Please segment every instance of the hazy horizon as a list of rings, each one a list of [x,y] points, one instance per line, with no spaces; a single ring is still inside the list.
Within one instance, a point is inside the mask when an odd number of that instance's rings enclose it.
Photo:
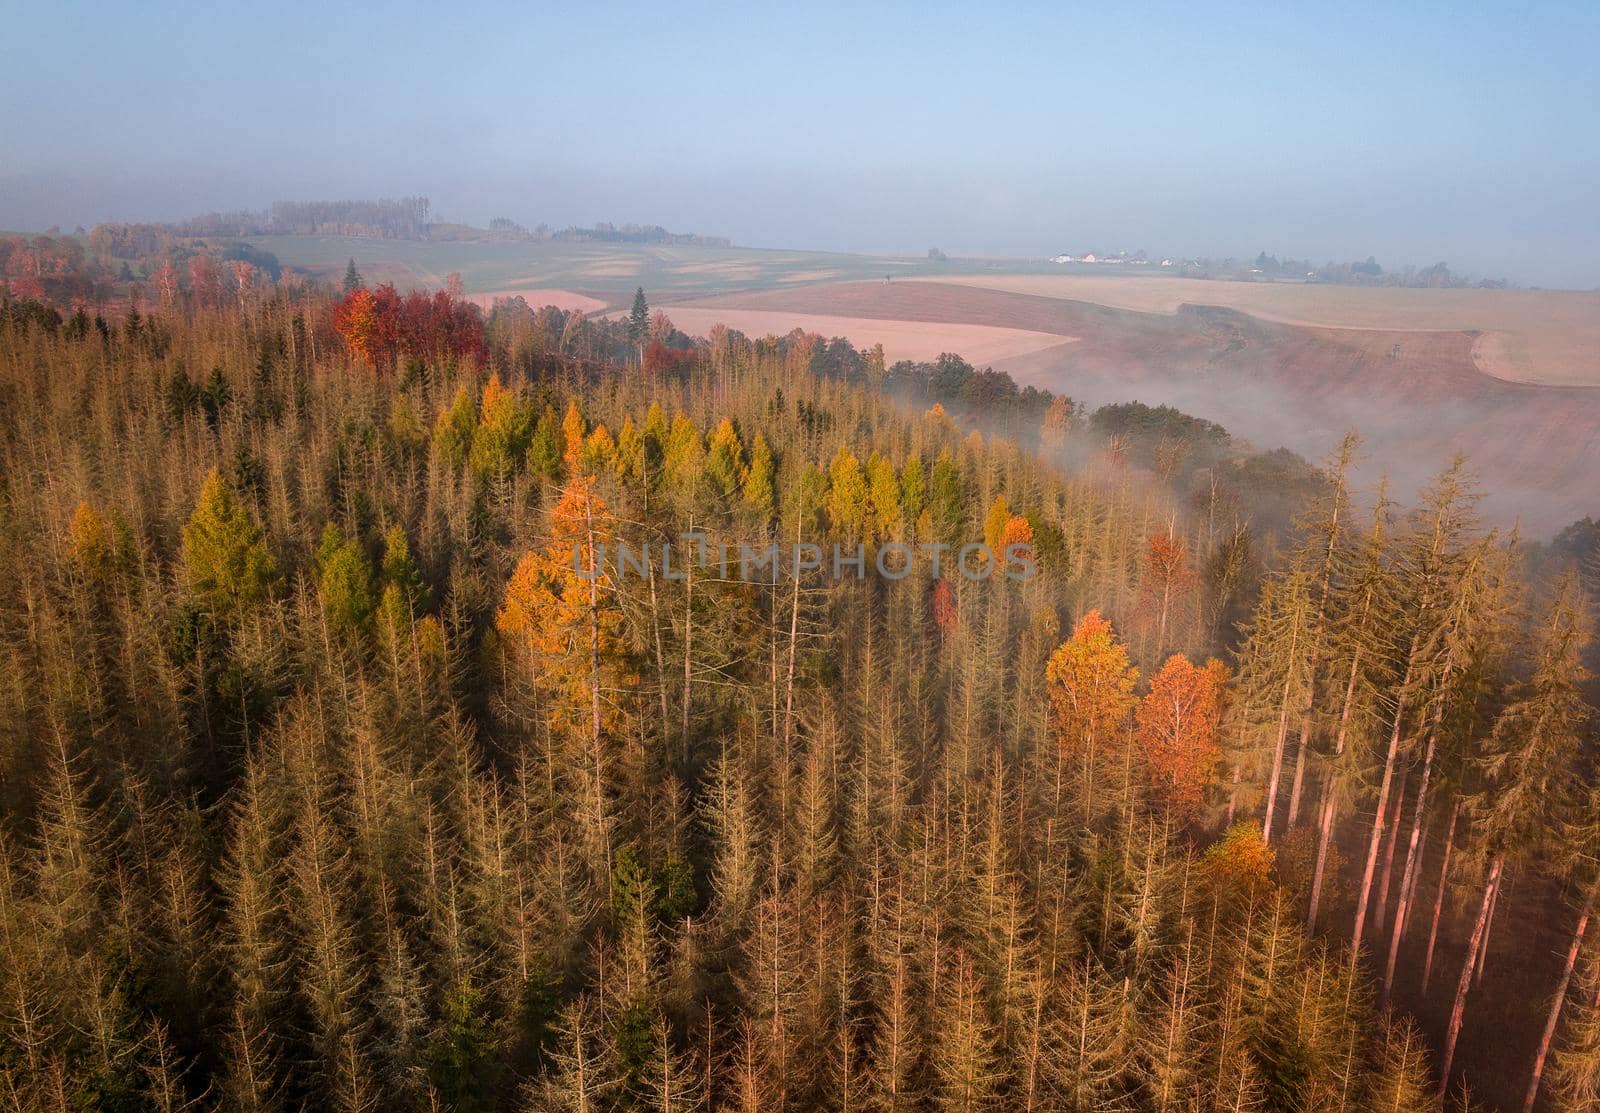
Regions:
[[[1279,12],[1154,7],[1130,14],[1030,12],[969,21],[964,9],[914,7],[879,13],[827,5],[787,16],[720,8],[529,12],[489,5],[459,16],[397,5],[385,17],[286,5],[269,20],[191,5],[125,12],[70,5],[13,8],[0,52],[0,151],[0,228],[31,230],[115,220],[171,220],[215,209],[263,208],[275,200],[426,194],[437,217],[481,224],[500,214],[528,224],[653,223],[758,247],[1032,257],[1083,250],[1245,257],[1260,250],[1319,262],[1376,256],[1386,267],[1447,261],[1454,270],[1536,286],[1600,287],[1600,231],[1590,213],[1600,177],[1596,124],[1576,110],[1600,99],[1590,57],[1600,40],[1600,9],[1550,4],[1527,12],[1335,10]]]

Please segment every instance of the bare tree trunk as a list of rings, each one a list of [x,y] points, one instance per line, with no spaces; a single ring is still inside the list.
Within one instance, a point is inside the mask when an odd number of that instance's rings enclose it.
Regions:
[[[1272,773],[1267,779],[1267,811],[1261,822],[1261,841],[1266,844],[1272,842],[1272,813],[1277,809],[1278,797],[1278,779],[1283,773],[1283,744],[1290,734],[1290,681],[1284,680],[1283,685],[1283,699],[1278,711],[1278,739],[1272,747]]]
[[[1170,577],[1169,577],[1163,588],[1158,625],[1156,651],[1155,657],[1159,660],[1164,650],[1172,587]]]
[[[692,556],[686,563],[686,588],[685,611],[683,687],[681,702],[681,740],[683,760],[687,767],[689,753],[689,735],[692,694],[692,646],[693,618],[692,613],[694,560]],[[693,533],[693,518],[691,514],[689,521],[689,531]]]
[[[1317,681],[1323,648],[1327,610],[1333,571],[1333,562],[1340,534],[1339,521],[1342,505],[1340,501],[1345,483],[1344,463],[1340,462],[1338,489],[1335,495],[1329,528],[1327,549],[1323,561],[1319,597],[1312,628],[1312,644],[1307,665],[1304,698],[1301,705],[1296,762],[1286,821],[1286,830],[1292,830],[1296,824],[1303,790]]]
[[[603,847],[608,876],[612,867],[610,839],[605,819],[602,736],[600,646],[598,603],[599,553],[596,543],[592,498],[585,501],[586,511],[586,539],[589,551],[589,605],[588,609],[590,672],[591,722],[591,747],[596,805],[596,818]]]
[[[1409,769],[1402,771],[1401,779],[1395,796],[1380,882],[1377,903],[1374,911],[1375,931],[1381,933],[1387,921],[1388,901],[1394,856],[1403,808],[1405,791],[1409,777]]]
[[[1381,843],[1395,763],[1401,736],[1405,707],[1405,694],[1410,683],[1413,665],[1409,663],[1400,684],[1377,806],[1370,835],[1367,855],[1352,932],[1352,952],[1360,951],[1369,899]],[[1414,636],[1409,658],[1414,659],[1416,655],[1416,637]]]
[[[661,634],[659,612],[653,561],[647,551],[646,556],[651,614],[651,619],[657,675],[657,684],[663,732],[670,721],[666,688],[663,645]]]
[[[775,555],[773,559],[773,565],[769,596],[769,610],[770,700],[770,724],[775,739],[779,729],[778,693],[779,689],[778,646],[778,594],[778,566],[781,562],[781,558]],[[772,548],[776,554],[776,544]]]
[[[1232,772],[1230,790],[1226,816],[1225,827],[1231,828],[1235,816],[1238,792],[1241,779],[1240,767],[1235,763]]]
[[[1471,984],[1475,958],[1485,935],[1492,899],[1503,869],[1504,854],[1496,854],[1487,877],[1474,929],[1470,938],[1460,977],[1457,985],[1445,1042],[1441,1055],[1440,1078],[1438,1097],[1442,1101],[1447,1094],[1455,1050],[1462,1022],[1466,997]]]
[[[1503,876],[1495,885],[1490,903],[1488,920],[1485,927],[1484,936],[1478,951],[1474,979],[1474,988],[1480,984],[1485,970],[1487,955],[1498,908],[1499,897],[1503,882]]]
[[[792,573],[794,581],[791,605],[785,701],[782,735],[783,748],[781,753],[787,756],[792,728],[797,651],[798,621],[798,610],[800,590],[800,571],[797,558]],[[798,552],[800,523],[796,520],[796,548]]]
[[[1324,788],[1318,823],[1319,829],[1317,847],[1314,862],[1306,924],[1306,930],[1308,934],[1314,931],[1319,913],[1332,829],[1335,816],[1337,787],[1331,778]]]
[[[1336,815],[1338,783],[1331,775],[1325,786],[1318,841],[1306,927],[1308,934],[1315,928],[1320,906],[1321,893],[1332,829]],[[1346,743],[1362,653],[1359,645],[1352,656],[1334,752],[1335,759],[1341,757]]]
[[[1593,906],[1595,894],[1592,887],[1585,900],[1582,912],[1576,924],[1563,969],[1551,1006],[1536,1055],[1523,1107],[1523,1113],[1532,1113],[1535,1105],[1549,1048],[1558,1025],[1577,957],[1581,947]]]
[[[1453,839],[1461,804],[1460,796],[1456,796],[1453,801],[1450,818],[1447,829],[1443,858],[1424,963],[1422,986],[1422,991],[1425,995],[1430,982],[1436,943],[1453,848]]]
[[[1285,827],[1286,832],[1293,829],[1297,820],[1303,788],[1307,761],[1308,739],[1310,731],[1310,715],[1308,707],[1304,712],[1297,743],[1297,755]]]
[[[1392,986],[1393,976],[1402,935],[1409,910],[1416,871],[1420,868],[1417,854],[1425,819],[1432,762],[1436,745],[1438,718],[1436,713],[1434,732],[1430,733],[1425,753],[1421,777],[1414,809],[1414,815],[1403,869],[1399,898],[1391,930],[1391,937],[1379,1001],[1381,1008],[1387,1006]]]

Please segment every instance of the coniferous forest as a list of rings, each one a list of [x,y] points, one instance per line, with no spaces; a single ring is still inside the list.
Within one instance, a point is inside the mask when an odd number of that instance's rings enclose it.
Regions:
[[[1477,519],[1471,466],[1459,462],[1402,505],[1362,469],[1358,436],[1318,465],[1234,452],[1218,426],[1143,406],[1089,414],[950,357],[923,367],[808,336],[686,338],[644,304],[619,322],[505,302],[487,315],[447,294],[404,298],[353,278],[347,292],[262,284],[205,305],[173,285],[160,306],[106,320],[17,300],[0,306],[0,1095],[7,1110],[650,1110],[1389,1111],[1502,1108],[1600,1109],[1600,933],[1587,930],[1600,880],[1590,639],[1592,572]],[[872,574],[884,545],[1028,549],[1039,575]],[[868,568],[742,575],[696,549],[795,542],[864,547]],[[674,546],[671,567],[623,568],[610,559],[620,542]],[[1503,966],[1532,972],[1508,993]]]

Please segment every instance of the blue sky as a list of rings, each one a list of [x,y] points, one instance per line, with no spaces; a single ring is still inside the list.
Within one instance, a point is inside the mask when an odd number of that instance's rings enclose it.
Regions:
[[[495,215],[556,224],[631,220],[724,235],[748,245],[1032,255],[1087,249],[1199,254],[1276,254],[1432,263],[1544,285],[1600,286],[1600,66],[1600,4],[1468,5],[1036,5],[995,14],[974,5],[809,4],[772,12],[759,5],[404,5],[0,3],[0,228],[176,217],[211,208],[261,207],[277,198],[427,194],[442,217],[482,222]]]

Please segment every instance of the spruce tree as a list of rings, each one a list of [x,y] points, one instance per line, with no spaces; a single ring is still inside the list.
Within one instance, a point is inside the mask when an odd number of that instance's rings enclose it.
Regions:
[[[1582,660],[1586,644],[1585,619],[1574,592],[1569,589],[1553,603],[1534,644],[1528,678],[1517,685],[1510,701],[1498,715],[1478,765],[1485,789],[1473,803],[1474,822],[1489,868],[1456,991],[1445,1042],[1440,1055],[1440,1096],[1446,1094],[1466,998],[1484,939],[1489,914],[1509,858],[1526,859],[1550,849],[1551,833],[1573,817],[1577,801],[1577,765],[1587,740],[1590,711],[1582,692],[1588,676]]]
[[[630,344],[636,351],[638,359],[642,364],[645,344],[649,337],[650,323],[649,307],[641,285],[636,291],[627,323],[627,333]]]
[[[271,594],[279,579],[278,567],[266,544],[262,530],[215,468],[206,479],[182,537],[182,554],[187,585],[198,606],[225,620],[238,620]]]

